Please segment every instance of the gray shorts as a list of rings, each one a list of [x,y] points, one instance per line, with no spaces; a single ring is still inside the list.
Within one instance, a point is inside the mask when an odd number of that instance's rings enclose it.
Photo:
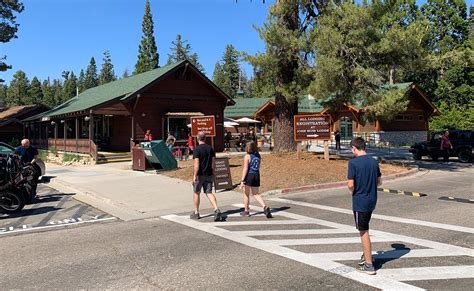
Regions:
[[[193,189],[194,193],[201,193],[201,189],[205,190],[204,191],[204,193],[212,193],[213,183],[213,176],[198,176],[198,180],[197,182],[193,182]]]

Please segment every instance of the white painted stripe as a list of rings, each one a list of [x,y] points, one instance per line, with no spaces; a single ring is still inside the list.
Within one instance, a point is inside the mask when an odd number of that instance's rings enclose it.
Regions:
[[[410,258],[415,258],[438,257],[459,256],[463,256],[467,255],[463,252],[457,251],[451,251],[432,249],[413,249],[408,252],[405,250],[393,250],[381,253],[373,252],[374,259],[387,259]],[[343,252],[321,253],[311,253],[311,256],[318,258],[328,259],[336,261],[346,261],[359,260],[363,251],[357,252]]]
[[[349,232],[344,230],[336,229],[287,229],[283,230],[266,230],[244,231],[233,231],[236,233],[247,236],[263,236],[286,235],[309,235],[330,234],[342,234],[351,233],[356,234],[360,233],[356,230],[352,231],[354,232]]]
[[[437,267],[426,267],[412,268],[390,269],[382,269],[377,271],[379,275],[395,280],[400,281],[428,280],[451,279],[474,278],[474,266],[439,266]]]
[[[261,226],[270,225],[284,225],[305,224],[317,224],[314,220],[310,219],[306,219],[304,220],[280,220],[258,221],[254,221],[250,220],[246,221],[232,221],[220,222],[216,222],[202,223],[204,224],[212,226],[223,226],[221,227],[230,226],[235,226],[256,225],[263,225]]]
[[[357,272],[355,269],[333,261],[325,259],[317,259],[305,253],[273,244],[269,244],[264,240],[259,240],[217,227],[210,223],[202,223],[192,220],[184,216],[168,215],[161,218],[178,223],[218,236],[255,248],[277,255],[297,261],[353,280],[376,288],[388,290],[423,290],[423,289],[404,283],[380,276],[369,276],[365,274]],[[228,223],[221,223],[222,226]]]
[[[67,223],[51,225],[44,226],[34,227],[23,229],[18,229],[10,231],[2,232],[0,232],[0,236],[15,233],[20,233],[38,230],[54,228],[62,227],[66,227],[74,225],[82,224],[99,222],[113,220],[118,219],[115,217],[110,217],[108,218],[96,219],[84,221],[75,222],[71,223]]]
[[[297,239],[275,240],[264,240],[268,243],[285,246],[308,245],[334,244],[360,244],[361,242],[360,237],[340,237],[338,238],[330,238],[308,239]],[[371,242],[386,242],[393,241],[393,239],[389,238],[375,237],[371,237]]]
[[[461,232],[470,233],[474,234],[474,228],[465,227],[461,226],[446,224],[425,221],[384,215],[374,214],[373,213],[372,218],[401,223],[418,225],[423,226]],[[325,210],[353,215],[353,211],[352,210],[334,207],[304,202],[290,200],[286,199],[278,198],[271,198],[272,201],[284,203]]]

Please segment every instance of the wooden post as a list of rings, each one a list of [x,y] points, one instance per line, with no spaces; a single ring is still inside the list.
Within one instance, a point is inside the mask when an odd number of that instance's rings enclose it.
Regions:
[[[94,134],[93,133],[94,128],[93,127],[93,116],[94,115],[90,114],[89,119],[89,140],[93,141]]]
[[[214,137],[211,137],[211,145],[214,150]]]
[[[79,144],[78,140],[79,132],[79,120],[77,116],[75,119],[75,130],[76,146],[76,152],[80,151],[79,150]]]
[[[63,131],[64,135],[64,149],[62,150],[66,151],[67,147],[66,148],[67,134],[67,122],[65,118],[64,121]]]
[[[300,141],[298,141],[297,144],[297,159],[299,160],[301,157],[302,145]]]
[[[56,122],[55,121],[54,128],[54,147],[57,152],[57,140],[58,130],[58,126]]]
[[[329,152],[329,148],[328,141],[326,140],[324,140],[324,159],[328,161],[330,159]]]
[[[133,114],[132,113],[131,120],[131,139],[135,139],[135,118]]]

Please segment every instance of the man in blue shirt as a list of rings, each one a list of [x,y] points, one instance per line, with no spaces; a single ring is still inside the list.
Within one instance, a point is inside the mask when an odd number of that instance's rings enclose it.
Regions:
[[[356,157],[349,161],[348,168],[348,187],[352,194],[352,203],[356,227],[359,231],[363,250],[363,254],[357,270],[372,275],[376,274],[373,264],[372,257],[372,247],[369,235],[369,223],[377,201],[377,186],[381,184],[381,175],[379,167],[376,161],[365,152],[366,143],[363,138],[357,137],[351,141],[352,152]]]
[[[41,174],[41,172],[40,168],[36,165],[35,164],[38,159],[39,154],[37,149],[34,147],[30,145],[30,141],[27,139],[23,139],[21,142],[21,146],[17,147],[15,151],[13,152],[17,155],[20,156],[21,161],[26,164],[30,163],[34,166],[35,170],[35,172],[33,176],[34,185],[33,187],[36,192],[36,190],[38,181]]]

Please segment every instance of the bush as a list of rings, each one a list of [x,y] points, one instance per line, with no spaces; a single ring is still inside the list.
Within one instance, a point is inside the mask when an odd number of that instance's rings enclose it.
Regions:
[[[53,155],[57,156],[57,151],[55,147],[50,147],[49,150]]]
[[[39,157],[41,160],[46,162],[48,159],[48,151],[46,150],[38,150],[39,154]]]
[[[81,156],[77,155],[78,154],[64,153],[63,158],[63,162],[77,162],[81,160],[82,159]]]
[[[20,144],[20,140],[16,138],[14,138],[9,142],[7,143],[13,147],[18,147]]]

